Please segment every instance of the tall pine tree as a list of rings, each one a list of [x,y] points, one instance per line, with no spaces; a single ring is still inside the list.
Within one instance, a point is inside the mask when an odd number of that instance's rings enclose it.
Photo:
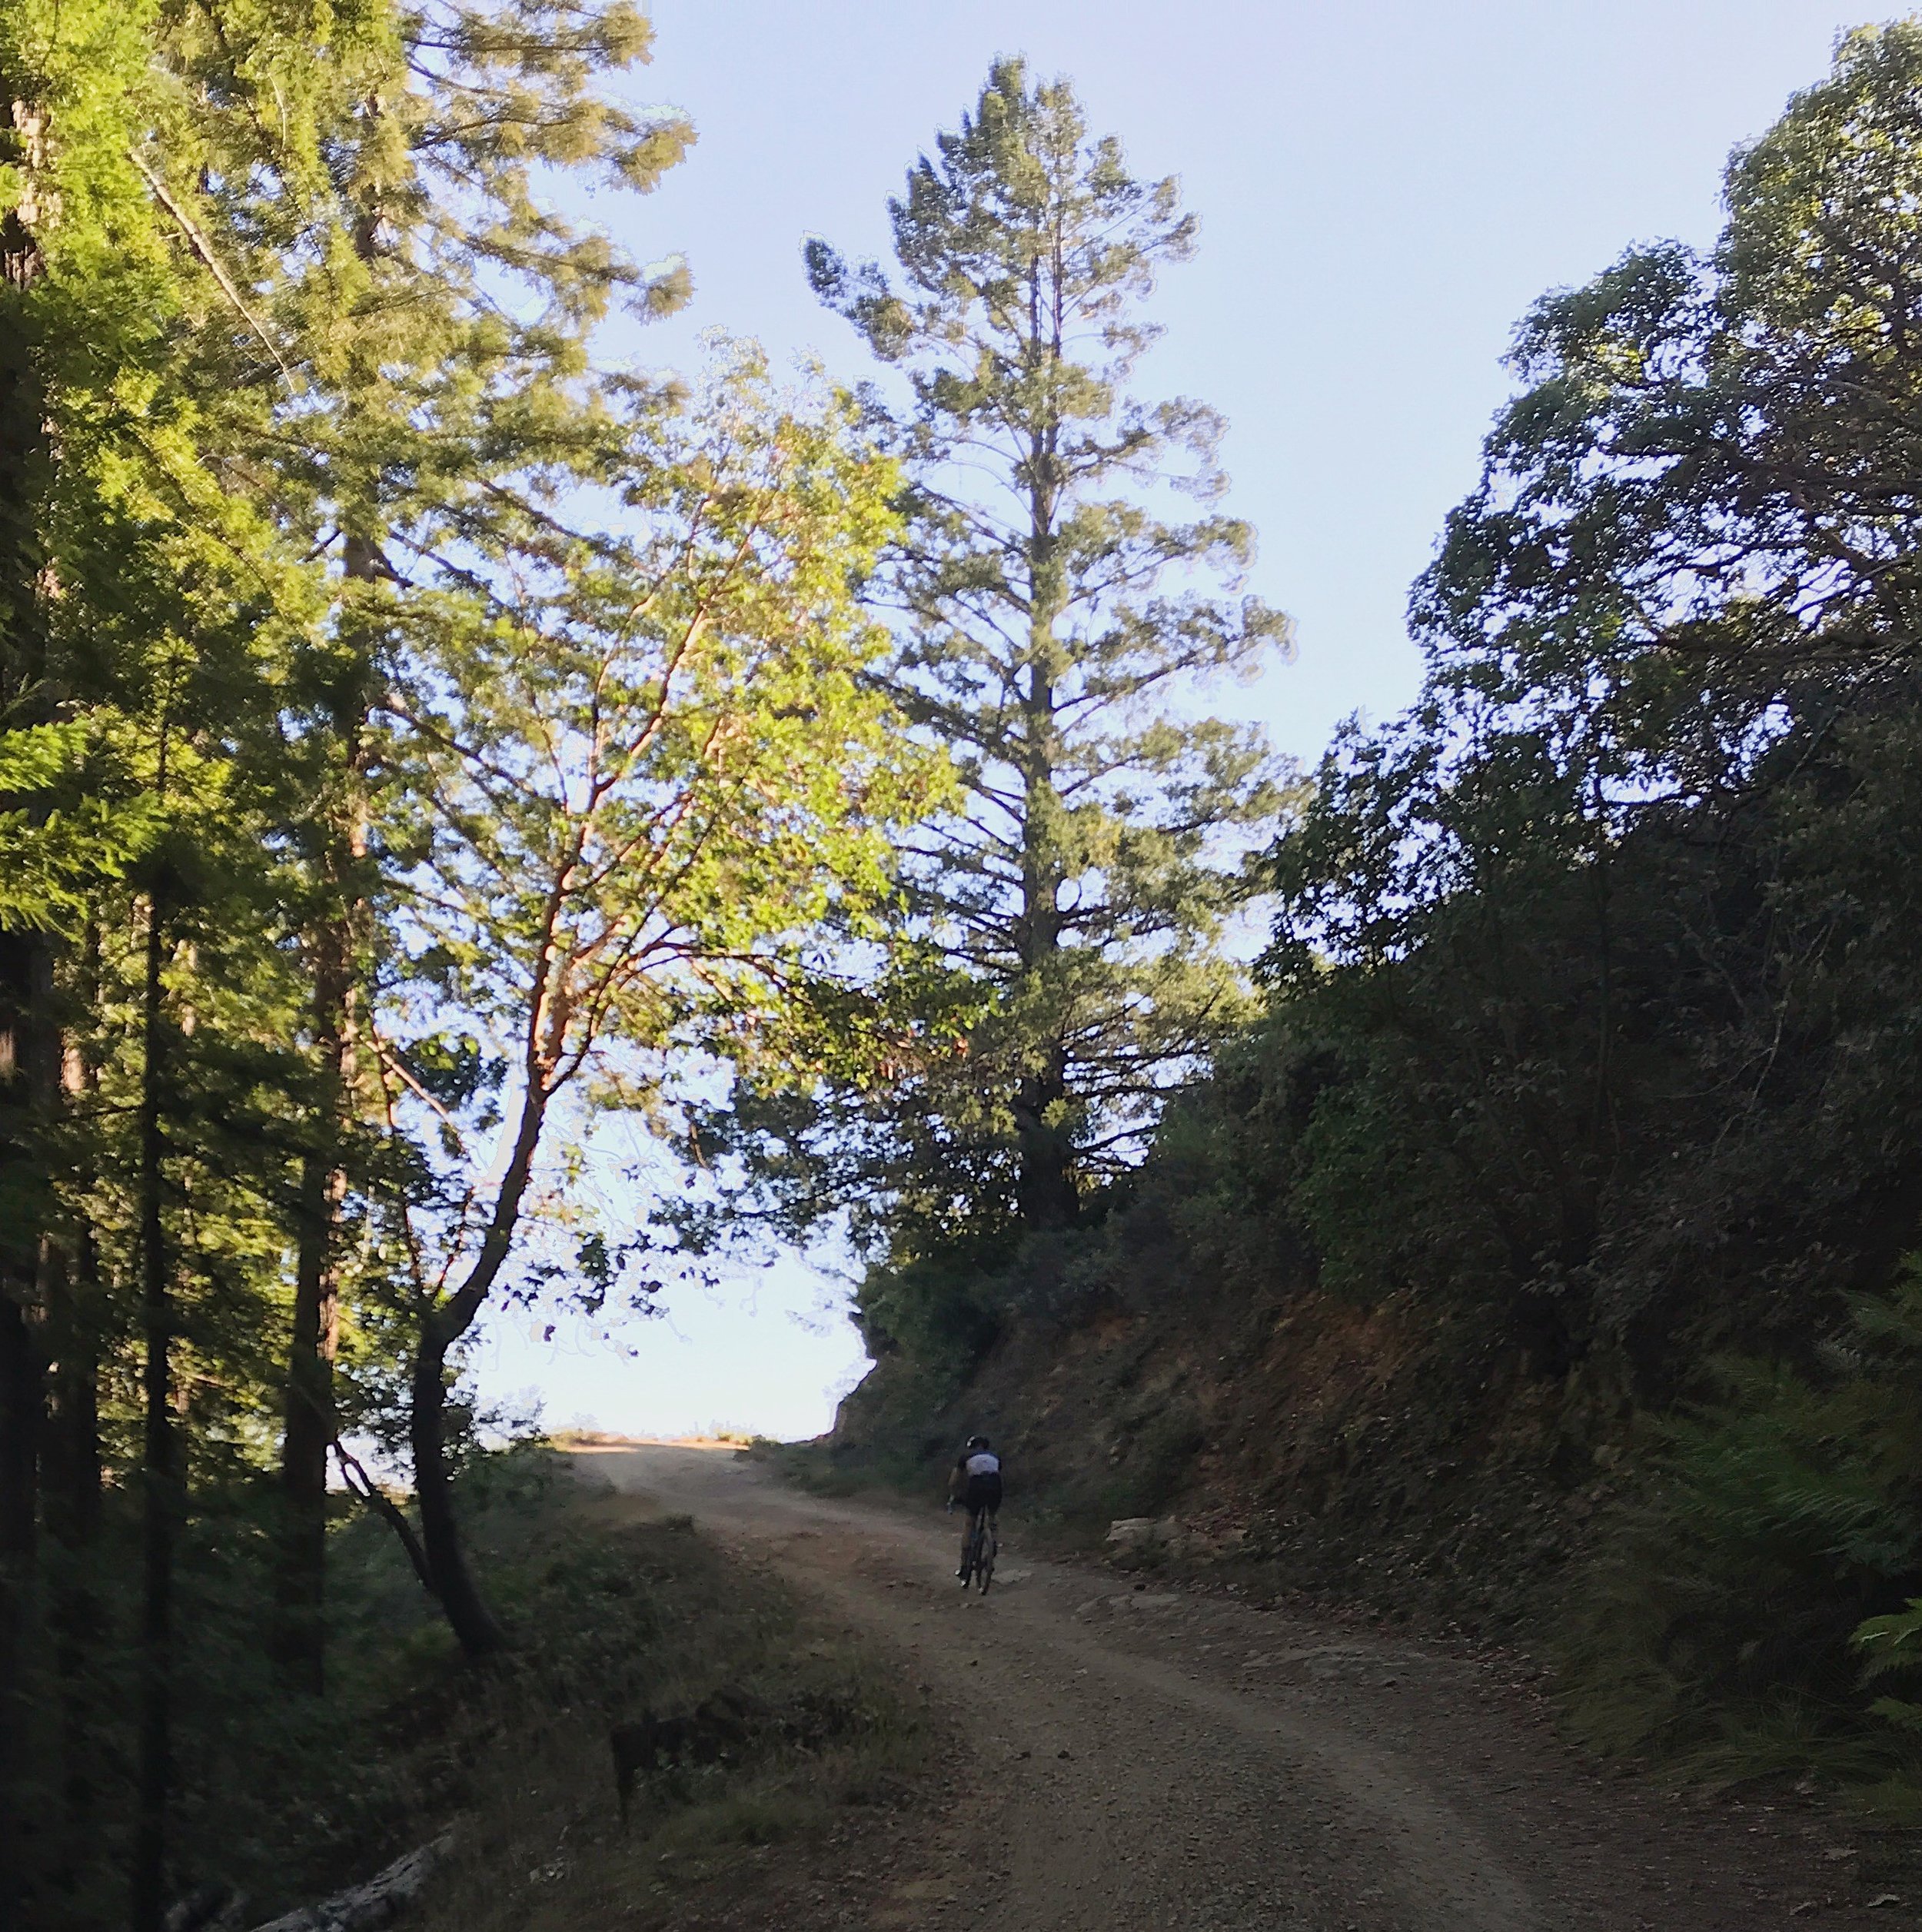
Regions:
[[[957,131],[942,135],[890,206],[899,272],[850,265],[819,241],[806,251],[814,288],[906,382],[907,401],[888,414],[910,478],[908,532],[874,587],[899,616],[890,686],[906,713],[954,760],[962,796],[909,845],[903,869],[911,926],[895,957],[896,989],[924,1016],[885,1081],[816,1096],[800,1131],[820,1156],[861,1149],[833,1191],[880,1192],[896,1238],[919,1220],[923,1239],[1016,1221],[1030,1231],[1072,1225],[1089,1188],[1127,1160],[1161,1100],[1237,1006],[1239,976],[1220,949],[1224,923],[1248,892],[1237,844],[1282,808],[1285,775],[1256,730],[1181,712],[1197,679],[1251,673],[1289,641],[1286,617],[1238,588],[1254,548],[1249,526],[1220,512],[1219,417],[1190,400],[1145,404],[1128,393],[1131,372],[1159,333],[1142,314],[1159,270],[1191,254],[1197,229],[1172,178],[1148,183],[1129,173],[1116,140],[1091,138],[1070,85],[1032,82],[1019,61],[1002,61]],[[1161,514],[1181,494],[1202,507],[1192,521]]]

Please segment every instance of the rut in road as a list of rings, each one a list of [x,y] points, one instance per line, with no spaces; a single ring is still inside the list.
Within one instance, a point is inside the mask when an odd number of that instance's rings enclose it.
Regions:
[[[1811,1886],[1815,1850],[1766,1819],[1692,1811],[1588,1773],[1556,1743],[1528,1700],[1475,1659],[1019,1555],[1019,1511],[1006,1515],[996,1591],[985,1599],[955,1583],[959,1531],[939,1512],[806,1496],[731,1453],[661,1445],[596,1453],[592,1472],[665,1508],[693,1512],[708,1533],[766,1560],[899,1654],[903,1669],[963,1708],[974,1761],[956,1769],[956,1822],[945,1877],[877,1888],[868,1922],[876,1927],[993,1926],[1008,1932],[1761,1932],[1767,1927],[1887,1926],[1891,1917]]]

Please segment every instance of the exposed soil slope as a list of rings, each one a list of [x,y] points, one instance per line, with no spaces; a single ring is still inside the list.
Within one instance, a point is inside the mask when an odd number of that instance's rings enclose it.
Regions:
[[[1099,1541],[1112,1518],[1144,1515],[1179,1518],[1193,1547],[1232,1555],[1265,1588],[1295,1588],[1486,1634],[1510,1629],[1541,1606],[1542,1591],[1585,1542],[1597,1509],[1609,1495],[1630,1409],[1616,1390],[1535,1375],[1525,1355],[1389,1298],[1365,1312],[1308,1289],[1282,1296],[1169,1296],[1145,1312],[1117,1308],[1066,1325],[1015,1321],[956,1394],[892,1354],[846,1399],[826,1448],[830,1465],[938,1483],[943,1459],[970,1430],[986,1429],[1009,1453],[1026,1505],[1079,1541]]]
[[[940,1841],[866,1848],[861,1869],[843,1870],[835,1923],[882,1928],[991,1925],[1009,1932],[1757,1932],[1776,1926],[1884,1927],[1911,1919],[1868,1848],[1817,1814],[1765,1806],[1703,1808],[1594,1776],[1554,1740],[1532,1690],[1469,1655],[1026,1556],[1011,1518],[997,1588],[985,1600],[956,1588],[952,1521],[929,1510],[800,1495],[750,1461],[711,1452],[648,1446],[595,1455],[595,1474],[697,1517],[708,1533],[773,1563],[961,1716],[970,1759],[956,1766],[953,1827]]]

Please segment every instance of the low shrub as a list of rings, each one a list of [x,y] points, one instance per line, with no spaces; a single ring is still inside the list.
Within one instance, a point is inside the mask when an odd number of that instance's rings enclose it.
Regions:
[[[1825,1349],[1814,1372],[1751,1361],[1723,1363],[1718,1399],[1649,1428],[1647,1477],[1569,1601],[1565,1662],[1566,1705],[1575,1731],[1594,1746],[1616,1754],[1661,1753],[1720,1776],[1817,1766],[1851,1777],[1905,1776],[1914,1742],[1877,1704],[1864,1664],[1890,1674],[1910,1666],[1919,1653],[1903,1607],[1922,1591],[1922,1409],[1914,1396],[1922,1359],[1922,1270],[1912,1264],[1890,1294],[1857,1302],[1848,1331]]]

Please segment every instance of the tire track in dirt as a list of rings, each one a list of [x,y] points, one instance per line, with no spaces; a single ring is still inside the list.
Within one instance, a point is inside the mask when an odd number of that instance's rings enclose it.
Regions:
[[[594,1455],[594,1473],[665,1508],[692,1512],[709,1533],[773,1565],[897,1658],[907,1678],[963,1708],[974,1760],[957,1768],[954,1831],[940,1847],[903,1848],[916,1877],[864,1884],[843,1921],[877,1928],[992,1926],[1003,1932],[1739,1932],[1914,1923],[1907,1911],[1867,1910],[1817,1877],[1821,1849],[1771,1814],[1702,1813],[1588,1774],[1556,1744],[1527,1701],[1475,1661],[1427,1647],[1327,1628],[1211,1596],[1130,1587],[1111,1575],[1019,1557],[1018,1518],[1006,1517],[996,1589],[986,1599],[960,1592],[953,1576],[959,1531],[941,1515],[867,1501],[830,1501],[790,1489],[761,1467],[723,1451],[651,1445]]]

